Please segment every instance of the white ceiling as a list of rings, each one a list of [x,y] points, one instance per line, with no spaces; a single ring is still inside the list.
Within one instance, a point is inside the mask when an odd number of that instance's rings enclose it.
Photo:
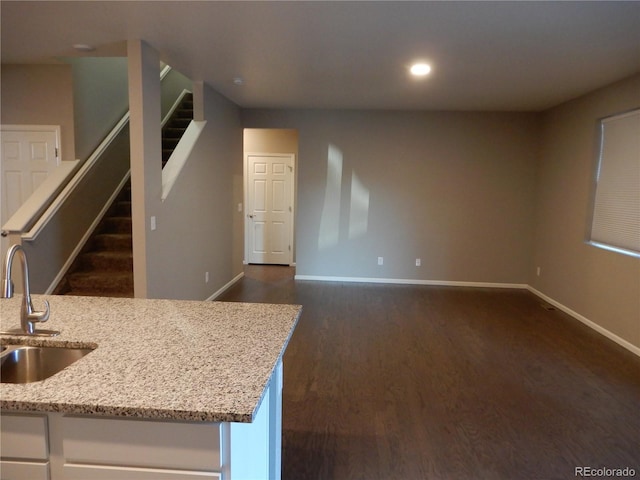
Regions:
[[[92,55],[109,55],[126,39],[143,39],[161,53],[161,58],[194,80],[202,80],[242,107],[419,109],[440,110],[511,110],[540,111],[640,71],[640,1],[541,2],[370,1],[296,2],[134,1],[31,2],[3,0],[0,5],[2,63],[44,63],[58,57],[74,55],[73,44],[84,43],[98,47]],[[432,76],[420,82],[408,77],[407,66],[416,59],[428,60],[433,66]],[[243,77],[244,86],[234,86],[233,77]]]

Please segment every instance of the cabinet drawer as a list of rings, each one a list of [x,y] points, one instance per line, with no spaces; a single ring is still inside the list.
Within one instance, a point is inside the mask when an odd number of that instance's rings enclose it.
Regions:
[[[4,460],[0,462],[0,476],[1,480],[49,480],[49,473],[48,462],[33,462],[11,461]]]
[[[40,415],[21,415],[3,413],[1,424],[0,433],[1,457],[6,458],[37,459],[47,460],[48,456],[47,427],[47,417]]]
[[[150,467],[170,469],[183,469],[209,471],[213,470],[220,471],[221,467],[220,447],[221,443],[221,429],[219,423],[149,421],[111,418],[100,419],[83,417],[68,416],[63,418],[63,452],[66,463],[84,463],[106,465],[124,465],[134,467]]]

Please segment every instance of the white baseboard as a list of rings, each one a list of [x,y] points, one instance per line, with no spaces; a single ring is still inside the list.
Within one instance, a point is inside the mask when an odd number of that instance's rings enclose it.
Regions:
[[[376,278],[362,277],[315,276],[314,275],[295,275],[295,280],[307,280],[333,282],[378,283],[391,284],[416,285],[452,286],[463,287],[512,288],[521,289],[525,289],[529,286],[525,284],[503,283],[476,282],[460,281],[425,280],[417,279]]]
[[[586,325],[599,333],[635,354],[635,355],[640,356],[640,348],[634,345],[578,313],[530,286],[526,286],[528,290],[537,296]]]
[[[214,300],[221,295],[227,290],[244,277],[244,272],[241,272],[235,277],[230,281],[205,300],[206,301],[212,301]]]

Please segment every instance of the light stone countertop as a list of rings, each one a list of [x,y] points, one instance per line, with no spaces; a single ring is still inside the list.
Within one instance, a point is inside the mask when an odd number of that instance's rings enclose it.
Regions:
[[[302,306],[284,305],[86,297],[33,295],[34,309],[43,310],[43,299],[49,300],[51,307],[50,320],[37,327],[62,331],[58,337],[0,336],[0,344],[49,345],[75,347],[97,347],[92,352],[48,379],[26,384],[0,383],[0,406],[2,410],[57,412],[93,415],[200,421],[249,422],[253,419],[275,367],[282,356],[300,315]],[[21,293],[10,299],[0,299],[0,330],[19,327]]]

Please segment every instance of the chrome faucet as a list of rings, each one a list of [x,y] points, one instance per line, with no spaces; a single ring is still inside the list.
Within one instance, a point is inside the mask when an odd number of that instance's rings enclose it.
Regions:
[[[13,261],[16,254],[20,252],[22,271],[23,301],[21,305],[20,320],[21,328],[1,333],[7,333],[21,335],[45,335],[50,336],[58,334],[59,332],[44,330],[35,330],[35,324],[48,321],[50,313],[50,307],[49,302],[45,300],[45,311],[35,311],[32,302],[30,293],[28,265],[25,250],[19,245],[12,245],[7,252],[3,266],[2,279],[2,291],[0,295],[3,298],[13,298],[13,284],[11,280],[11,276]]]

